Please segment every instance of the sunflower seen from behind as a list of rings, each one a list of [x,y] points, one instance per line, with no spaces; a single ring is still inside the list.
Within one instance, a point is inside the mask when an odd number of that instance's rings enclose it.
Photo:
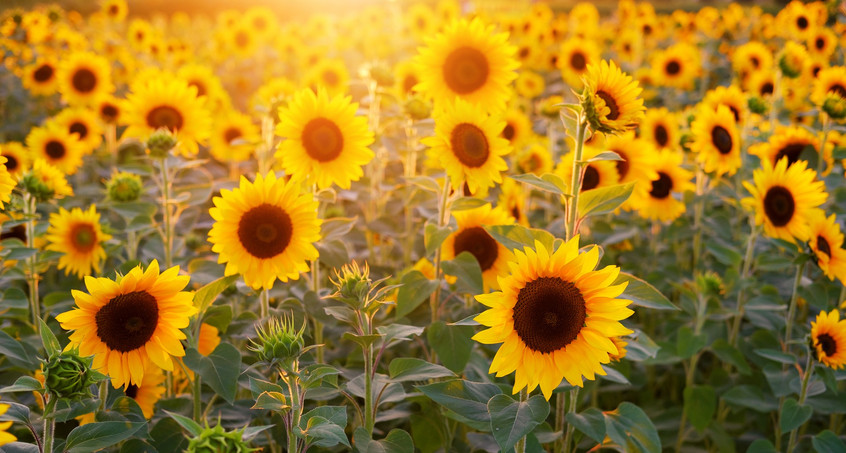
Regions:
[[[828,313],[823,311],[818,314],[815,321],[812,322],[810,346],[817,360],[824,365],[835,370],[842,368],[846,365],[846,319],[841,320],[838,311],[835,309]]]
[[[242,176],[239,187],[232,190],[221,190],[221,196],[213,198],[214,206],[209,212],[215,221],[209,233],[209,241],[213,244],[212,251],[219,254],[218,262],[226,264],[225,275],[242,274],[246,284],[254,289],[270,289],[278,278],[282,282],[299,279],[299,273],[309,271],[307,261],[318,258],[318,252],[313,244],[320,239],[320,221],[317,217],[317,202],[310,193],[302,193],[298,182],[279,179],[272,172],[264,176],[259,175],[253,183]]]
[[[510,95],[509,84],[518,76],[515,72],[519,65],[515,58],[516,48],[508,43],[508,33],[496,33],[494,25],[486,25],[479,17],[472,20],[457,20],[448,25],[442,32],[428,39],[425,46],[420,48],[416,61],[419,68],[420,80],[417,89],[425,95],[432,98],[437,102],[450,102],[458,98],[477,104],[489,111],[503,109]]]
[[[178,266],[159,272],[158,262],[154,259],[144,271],[139,265],[125,275],[118,275],[116,279],[88,277],[84,280],[89,293],[73,289],[72,294],[76,303],[76,308],[58,315],[56,319],[65,330],[74,331],[69,336],[71,347],[78,347],[82,356],[94,355],[93,368],[109,376],[115,388],[144,384],[144,378],[150,366],[173,371],[172,357],[185,356],[181,341],[187,337],[181,330],[189,325],[189,320],[197,311],[193,304],[193,293],[183,291],[190,280],[189,276],[180,276]]]
[[[96,205],[92,205],[85,211],[77,207],[69,211],[60,207],[59,213],[51,213],[46,238],[48,242],[46,249],[64,254],[59,258],[58,269],[64,269],[66,275],[74,274],[81,278],[93,274],[99,274],[102,262],[107,258],[102,243],[112,238],[112,236],[104,233],[100,224],[100,215],[96,210]]]
[[[607,133],[618,133],[636,128],[644,116],[643,99],[639,97],[642,91],[637,81],[633,81],[631,76],[626,74],[612,61],[602,60],[598,65],[588,65],[588,73],[584,76],[585,88],[582,96],[582,105],[586,116],[592,130]]]
[[[506,264],[511,258],[510,250],[498,242],[485,230],[484,226],[511,225],[514,219],[501,207],[492,208],[490,204],[486,204],[474,209],[458,211],[453,214],[457,224],[457,230],[448,236],[442,246],[442,258],[449,261],[463,252],[469,252],[477,261],[482,271],[484,289],[500,289],[496,278],[507,270]]]
[[[476,300],[490,308],[475,317],[476,321],[489,328],[476,334],[473,339],[484,344],[502,344],[492,361],[489,372],[494,373],[499,377],[515,372],[514,394],[526,387],[529,392],[539,386],[545,398],[549,399],[554,389],[565,379],[572,386],[583,386],[583,377],[593,381],[597,375],[606,375],[601,365],[610,362],[610,354],[616,355],[620,352],[611,338],[632,333],[619,322],[634,313],[628,307],[629,301],[616,298],[623,293],[626,284],[613,284],[619,275],[619,268],[611,265],[595,271],[599,258],[598,247],[593,247],[585,253],[579,253],[579,236],[575,236],[552,253],[538,241],[533,249],[516,250],[507,275],[500,278],[501,291],[476,296]]]
[[[782,239],[791,242],[807,240],[810,234],[808,223],[813,210],[823,204],[827,198],[824,183],[817,180],[816,171],[807,168],[807,161],[799,161],[792,165],[788,165],[788,158],[782,158],[774,165],[764,161],[761,168],[755,170],[753,174],[754,184],[747,181],[743,183],[752,196],[741,200],[744,206],[755,211],[755,225],[763,225],[765,233],[770,237]]]
[[[373,133],[369,130],[366,118],[355,115],[359,104],[351,102],[351,98],[347,96],[330,97],[324,88],[319,88],[316,93],[310,89],[299,90],[289,101],[288,105],[279,111],[279,122],[276,128],[276,134],[284,138],[278,147],[275,155],[282,169],[295,178],[315,183],[321,190],[335,184],[344,189],[349,189],[352,181],[358,181],[363,175],[362,167],[373,159],[375,153],[367,147],[374,142]]]
[[[740,135],[731,110],[727,106],[721,105],[714,111],[708,108],[701,108],[691,127],[694,138],[693,142],[690,146],[692,151],[696,152],[697,161],[702,164],[705,172],[714,173],[718,176],[726,174],[730,176],[736,173],[741,164],[741,152]]]

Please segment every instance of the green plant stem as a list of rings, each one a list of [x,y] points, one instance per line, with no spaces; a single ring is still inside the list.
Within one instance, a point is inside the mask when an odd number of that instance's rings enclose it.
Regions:
[[[38,279],[38,255],[37,251],[27,259],[29,266],[29,272],[27,276],[27,281],[29,288],[29,298],[32,321],[36,333],[40,333],[40,301]],[[34,244],[35,235],[36,199],[25,191],[23,197],[25,214],[27,221],[25,225],[26,233],[26,245],[28,248],[35,249],[35,242]]]
[[[200,423],[202,417],[201,408],[202,384],[200,375],[198,373],[194,373],[194,378],[192,383],[193,409],[193,418],[195,422]]]
[[[439,320],[439,314],[440,296],[442,283],[441,266],[441,247],[438,247],[435,252],[434,267],[434,271],[435,277],[439,282],[433,293],[430,297],[431,323],[434,324]],[[438,228],[440,229],[446,226],[449,213],[449,197],[450,183],[449,176],[445,175],[444,186],[439,196],[438,205]],[[433,350],[432,360],[434,363],[434,352]]]
[[[584,143],[587,126],[587,123],[582,113],[579,115],[576,142],[573,162],[571,183],[569,188],[571,197],[568,201],[567,218],[566,228],[567,240],[569,240],[577,234],[576,225],[578,217],[578,203],[581,186],[582,172],[584,165],[582,162]]]
[[[570,391],[568,413],[576,413],[578,405],[579,394],[580,388],[576,387]],[[575,428],[572,424],[567,424],[566,429],[563,445],[563,449],[562,451],[566,453],[570,451],[570,445],[573,435]]]
[[[694,324],[694,336],[700,335],[706,319],[707,301],[700,293],[697,298],[697,303]],[[698,362],[702,351],[699,351],[691,357],[690,364],[686,367],[685,384],[685,388],[691,388],[694,384],[694,380]],[[680,452],[687,434],[686,426],[687,414],[683,409],[680,422],[675,451]]]
[[[54,444],[55,422],[54,411],[56,404],[56,396],[50,395],[44,409],[43,418],[44,423],[43,428],[43,452],[48,453],[52,453]]]
[[[97,412],[100,412],[104,410],[108,395],[108,380],[104,380],[99,383],[99,393],[98,395],[99,399],[99,403],[98,407]]]
[[[805,261],[798,266],[793,285],[792,294],[788,310],[786,322],[784,343],[783,344],[783,351],[787,351],[791,337],[798,296],[798,290],[805,267]]]
[[[169,174],[168,157],[166,156],[160,160],[160,165],[162,184],[162,204],[163,210],[164,234],[163,239],[164,243],[165,263],[166,269],[170,269],[173,265],[172,258],[172,224],[170,202],[170,181]]]
[[[417,141],[416,132],[413,119],[406,118],[405,132],[406,138],[406,151],[404,167],[404,175],[407,180],[414,177],[416,173],[417,154],[416,153]],[[416,231],[413,231],[413,218],[414,208],[411,203],[406,203],[404,207],[405,244],[403,250],[405,267],[409,267],[411,263],[414,241],[417,236]]]
[[[759,231],[758,227],[754,225],[754,218],[750,217],[750,224],[752,228],[747,243],[741,271],[739,278],[740,289],[738,289],[737,310],[729,335],[729,344],[734,347],[736,343],[745,310],[744,289],[744,280],[748,277],[752,262],[754,248],[757,237]]]
[[[702,237],[702,227],[701,223],[704,207],[704,200],[703,198],[705,182],[705,175],[701,167],[697,165],[696,176],[696,195],[697,199],[694,205],[694,235],[692,255],[692,273],[695,277],[700,256]]]
[[[261,130],[263,145],[260,152],[257,153],[258,161],[258,170],[260,175],[265,176],[270,170],[271,158],[273,154],[274,130],[274,124],[275,122],[270,113],[262,117]]]
[[[822,128],[823,135],[821,140],[817,158],[817,168],[818,178],[822,181],[822,173],[824,169],[824,164],[825,148],[827,141],[830,129],[829,125],[828,116],[824,111],[820,113],[821,118]]]
[[[288,453],[294,453],[298,451],[298,439],[296,434],[296,430],[299,425],[302,411],[300,400],[297,372],[298,364],[294,361],[292,372],[286,372],[285,379],[289,389],[291,404],[291,422],[290,429],[288,433]]]
[[[564,392],[560,392],[556,394],[555,407],[555,424],[554,426],[555,432],[564,432],[565,426],[565,415],[566,417],[565,407],[566,401]],[[559,452],[563,451],[564,438],[563,436],[556,439],[554,447],[554,451]]]
[[[515,453],[525,453],[526,445],[526,435],[520,438],[515,446]],[[525,387],[520,391],[520,402],[524,402],[528,400],[528,392]]]
[[[769,115],[770,129],[771,132],[775,131],[780,101],[781,97],[780,95],[782,88],[782,74],[780,70],[776,69],[774,80],[774,88],[771,97],[771,103]]]
[[[809,352],[806,363],[805,375],[804,375],[801,388],[800,395],[798,402],[800,406],[804,404],[807,394],[807,390],[810,379],[813,373],[813,365],[810,350]],[[786,452],[792,452],[796,441],[798,427],[790,431]]]
[[[369,345],[363,348],[365,369],[364,370],[365,390],[364,401],[365,399],[364,416],[364,427],[372,438],[375,421],[375,414],[373,404],[372,383],[373,385],[373,358],[372,345]]]
[[[320,298],[320,284],[319,261],[319,257],[312,262],[312,273],[311,277],[312,290],[318,299]],[[324,341],[324,327],[322,322],[315,317],[312,316],[314,333],[313,336],[315,345],[322,345]],[[325,363],[325,354],[323,346],[318,346],[315,351],[315,359],[317,363]]]

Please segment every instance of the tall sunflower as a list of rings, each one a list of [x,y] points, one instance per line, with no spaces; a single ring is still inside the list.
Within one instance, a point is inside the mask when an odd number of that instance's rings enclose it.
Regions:
[[[478,104],[487,110],[502,110],[510,94],[508,86],[517,76],[515,72],[519,64],[514,57],[516,48],[508,44],[508,33],[496,33],[494,25],[487,25],[478,17],[471,21],[463,20],[454,21],[440,33],[428,39],[425,46],[420,49],[416,61],[419,66],[420,82],[417,89],[438,102],[453,101],[456,97]]]
[[[58,77],[59,89],[63,98],[69,105],[89,104],[98,97],[111,93],[114,89],[111,77],[111,69],[108,61],[105,57],[89,52],[76,52],[63,59],[59,67]]]
[[[348,91],[349,75],[343,60],[335,59],[321,58],[317,63],[309,67],[303,79],[304,84],[311,87],[316,91],[321,88],[326,90],[330,96],[339,96],[344,94]]]
[[[752,196],[741,200],[745,207],[755,210],[755,221],[757,225],[763,224],[765,232],[768,236],[793,242],[797,239],[803,241],[808,239],[810,234],[808,220],[814,209],[826,201],[827,197],[824,182],[817,180],[815,171],[807,168],[807,161],[799,161],[789,167],[787,158],[782,158],[774,166],[765,161],[760,169],[756,169],[753,174],[754,185],[747,181],[743,183]]]
[[[663,107],[647,109],[643,120],[639,127],[640,137],[654,143],[660,149],[675,149],[678,145],[680,140],[679,121],[676,114]]]
[[[820,145],[819,140],[815,135],[804,128],[800,126],[789,126],[787,127],[777,127],[774,134],[772,134],[766,143],[757,144],[749,148],[750,154],[756,155],[763,161],[768,161],[771,165],[785,157],[789,166],[798,162],[805,152],[817,153]],[[830,151],[823,157],[831,166],[833,162]]]
[[[3,209],[4,205],[3,203],[7,203],[11,200],[10,195],[17,184],[6,167],[7,158],[1,155],[0,156],[0,209]]]
[[[92,267],[95,274],[99,274],[101,265],[106,256],[102,243],[112,238],[113,236],[103,233],[100,223],[100,215],[96,210],[95,205],[91,205],[88,210],[84,211],[77,207],[70,211],[60,208],[59,212],[50,214],[50,225],[47,231],[47,237],[48,245],[46,249],[63,253],[59,260],[58,269],[65,269],[66,276],[74,272],[80,279],[91,274]]]
[[[816,320],[811,323],[812,327],[811,332],[811,346],[816,358],[825,366],[835,369],[839,369],[846,365],[846,320],[841,320],[838,311],[835,309],[828,313],[823,311],[818,314]]]
[[[0,155],[6,158],[5,166],[8,172],[14,177],[23,174],[29,167],[31,159],[31,153],[21,143],[15,142],[7,142],[5,143],[0,143]]]
[[[652,80],[659,86],[673,87],[684,90],[690,90],[699,74],[701,69],[701,56],[697,47],[687,43],[681,42],[669,47],[665,50],[654,53],[651,58]]]
[[[242,162],[248,160],[253,154],[254,149],[261,138],[259,128],[255,125],[250,117],[234,109],[230,109],[215,118],[210,141],[210,153],[218,160],[224,162]]]
[[[247,285],[255,289],[270,289],[277,278],[283,282],[299,279],[299,273],[308,271],[307,260],[315,260],[319,255],[313,243],[320,239],[320,221],[317,217],[317,203],[310,194],[300,192],[299,183],[277,179],[275,174],[271,172],[264,176],[259,175],[253,183],[242,177],[238,188],[221,191],[221,196],[213,199],[215,206],[208,212],[215,221],[209,233],[209,241],[213,244],[212,251],[219,253],[218,263],[226,263],[225,275],[242,274]]]
[[[506,124],[498,117],[489,115],[479,108],[461,99],[457,99],[435,115],[435,136],[422,139],[424,144],[430,147],[429,152],[430,157],[440,163],[450,178],[453,188],[458,191],[466,182],[471,194],[484,190],[502,181],[501,172],[508,168],[502,156],[509,153],[511,149],[507,140],[501,137]]]
[[[78,136],[54,123],[49,123],[43,127],[33,128],[27,137],[26,142],[32,156],[37,159],[43,159],[63,172],[68,175],[73,174],[81,167],[85,146],[79,141]]]
[[[637,82],[632,80],[631,76],[627,75],[612,61],[602,60],[598,65],[588,65],[588,72],[584,78],[585,84],[585,89],[582,95],[582,104],[592,129],[596,131],[607,133],[617,133],[636,128],[644,116],[643,98],[639,98],[642,91]]]
[[[457,224],[457,230],[446,238],[442,246],[442,259],[449,260],[466,251],[472,254],[478,262],[482,271],[484,288],[500,289],[496,278],[507,270],[506,264],[511,258],[510,250],[498,242],[485,230],[483,226],[508,225],[513,223],[512,217],[502,208],[492,208],[489,203],[474,209],[454,212]]]
[[[64,110],[54,117],[53,121],[62,128],[67,129],[69,133],[77,135],[79,141],[84,145],[82,148],[84,154],[89,154],[98,148],[102,142],[103,136],[103,131],[95,112],[88,109],[73,108]]]
[[[822,210],[815,210],[809,218],[809,245],[816,256],[818,265],[830,280],[837,278],[842,281],[846,281],[846,251],[842,248],[844,237],[836,220],[835,213],[827,218]]]
[[[279,111],[279,123],[276,129],[276,134],[286,139],[278,145],[276,156],[285,172],[296,178],[304,179],[308,177],[322,189],[335,184],[344,189],[349,189],[352,181],[358,181],[363,175],[362,166],[370,162],[375,155],[368,147],[374,140],[373,134],[368,128],[366,117],[356,116],[357,103],[352,103],[350,97],[337,96],[330,98],[325,89],[320,88],[316,93],[310,89],[301,90],[292,97],[286,106]]]
[[[145,139],[158,129],[165,128],[177,136],[179,144],[176,148],[176,153],[188,157],[196,155],[198,151],[198,144],[204,144],[210,134],[211,122],[209,113],[205,107],[203,99],[198,97],[196,88],[179,78],[164,75],[133,84],[131,93],[127,96],[124,115],[125,122],[128,126],[124,135]]]
[[[691,127],[694,138],[691,149],[697,153],[697,160],[702,163],[705,172],[713,172],[720,176],[724,174],[734,175],[741,164],[741,152],[740,135],[732,113],[728,107],[721,105],[715,111],[708,108],[701,108]]]
[[[476,296],[476,300],[490,308],[477,316],[475,320],[489,328],[476,334],[473,339],[484,344],[502,343],[491,364],[489,372],[494,373],[499,377],[515,372],[514,394],[526,387],[531,391],[539,385],[544,396],[549,399],[555,389],[564,378],[573,386],[583,386],[583,377],[593,381],[596,374],[605,375],[601,364],[610,362],[609,354],[619,354],[618,350],[611,338],[632,333],[619,322],[634,313],[627,307],[630,301],[617,299],[625,289],[626,284],[612,285],[619,274],[619,268],[611,265],[595,271],[599,258],[598,247],[593,247],[586,253],[579,254],[579,236],[575,236],[551,254],[540,242],[536,242],[534,250],[527,247],[522,251],[515,251],[514,259],[509,262],[510,274],[500,278],[502,291]]]
[[[680,152],[664,150],[657,153],[654,158],[649,160],[649,171],[658,177],[649,181],[643,180],[636,185],[630,200],[630,206],[638,211],[639,215],[644,218],[669,222],[673,221],[686,211],[686,205],[681,199],[684,192],[693,191],[695,187],[691,181],[692,173],[682,168],[683,156]]]
[[[707,108],[716,111],[720,105],[726,105],[731,111],[735,121],[739,125],[745,124],[748,110],[746,95],[737,85],[732,85],[728,87],[721,86],[708,91],[701,103],[701,108]]]
[[[834,66],[820,70],[814,83],[811,98],[814,103],[819,106],[823,105],[828,94],[832,93],[846,99],[846,66]]]
[[[167,370],[173,370],[172,356],[181,357],[185,352],[180,341],[187,336],[180,330],[188,326],[190,317],[198,310],[192,305],[193,293],[181,291],[189,283],[190,277],[178,275],[179,267],[173,267],[160,274],[158,262],[154,259],[144,272],[139,265],[127,274],[116,279],[85,277],[85,284],[89,293],[72,290],[77,308],[60,314],[56,318],[64,329],[74,331],[69,337],[72,347],[78,346],[82,356],[94,355],[93,367],[110,376],[115,388],[144,384],[144,378],[148,368],[154,366]]]

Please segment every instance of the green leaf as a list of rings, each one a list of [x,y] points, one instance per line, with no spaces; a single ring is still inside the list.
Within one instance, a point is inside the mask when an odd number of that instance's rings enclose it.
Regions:
[[[303,387],[307,389],[319,386],[327,377],[334,376],[340,374],[339,370],[331,366],[324,364],[311,364],[300,372],[300,379]]]
[[[461,374],[469,361],[474,343],[471,338],[474,333],[474,328],[470,326],[447,326],[442,320],[428,326],[427,331],[427,340],[436,352],[438,357],[445,367],[456,373]]]
[[[51,357],[60,353],[62,348],[56,336],[45,322],[41,319],[39,319],[40,327],[40,334],[47,357]]]
[[[685,359],[690,358],[702,349],[707,346],[707,336],[703,334],[695,335],[692,329],[688,326],[684,326],[679,329],[677,338],[676,349],[676,353],[680,358]]]
[[[742,260],[742,254],[733,248],[724,246],[717,243],[708,242],[706,245],[706,249],[721,263],[727,266],[738,268],[740,268],[740,264]]]
[[[64,448],[65,453],[86,453],[102,449],[116,444],[132,436],[133,434],[146,425],[146,422],[126,422],[110,421],[108,422],[98,422],[86,424],[73,429],[68,436]]]
[[[551,173],[546,173],[539,177],[532,173],[525,173],[527,174],[514,175],[510,176],[511,178],[528,185],[539,190],[552,193],[563,196],[568,194],[567,186],[563,179],[556,175]]]
[[[392,429],[384,439],[377,441],[372,440],[365,429],[359,426],[355,431],[354,436],[355,451],[361,453],[414,453],[415,449],[413,439],[409,433],[401,429]]]
[[[814,409],[808,405],[800,405],[794,398],[788,398],[783,403],[780,419],[780,427],[782,432],[786,433],[798,428],[811,418]]]
[[[846,451],[846,445],[836,434],[829,430],[824,430],[814,437],[812,439],[812,443],[815,450],[819,453],[841,453]]]
[[[604,214],[615,210],[625,202],[630,196],[634,188],[635,183],[627,183],[588,190],[581,193],[578,202],[578,214],[582,218],[592,215]]]
[[[200,425],[193,420],[187,417],[183,416],[179,414],[164,410],[164,412],[168,415],[190,434],[194,437],[198,436],[202,433],[203,429]]]
[[[619,276],[614,283],[615,285],[625,282],[629,283],[620,298],[630,300],[636,305],[648,308],[663,310],[680,310],[680,308],[671,302],[659,291],[649,283],[630,274],[621,272]]]
[[[439,183],[433,178],[425,176],[417,176],[415,177],[409,177],[405,178],[406,182],[414,185],[426,191],[438,194],[441,189]]]
[[[754,349],[756,354],[762,357],[779,363],[791,365],[796,363],[796,358],[794,355],[786,353],[773,349]]]
[[[362,335],[356,334],[352,332],[344,332],[342,338],[352,341],[356,343],[363,349],[365,349],[369,346],[378,341],[382,338],[382,334]]]
[[[273,392],[265,391],[258,396],[255,403],[250,409],[265,410],[269,410],[279,412],[284,412],[290,409],[290,406],[288,405],[284,394],[277,392]]]
[[[742,353],[736,348],[732,346],[724,339],[718,339],[712,344],[710,348],[721,361],[726,362],[732,365],[743,375],[747,375],[751,374],[751,368]]]
[[[347,447],[350,447],[349,441],[345,435],[344,428],[336,424],[321,416],[313,416],[307,420],[305,428],[298,427],[299,434],[306,439],[307,444],[311,446],[322,447],[326,448],[341,444]]]
[[[210,325],[218,329],[220,333],[225,333],[228,329],[229,325],[231,324],[233,315],[232,306],[228,304],[211,305],[206,309],[203,317],[202,322]]]
[[[343,240],[356,224],[358,217],[352,217],[348,218],[342,217],[334,217],[336,218],[325,219],[321,225],[321,242],[326,243],[336,240]]]
[[[464,251],[452,260],[442,262],[442,268],[445,274],[456,277],[457,281],[456,285],[458,290],[464,293],[472,295],[481,294],[483,291],[483,283],[482,272],[479,264],[474,255],[469,252]]]
[[[452,229],[448,226],[440,227],[431,223],[426,223],[424,230],[424,242],[427,256],[433,254],[442,244],[447,237],[452,233]]]
[[[16,380],[14,384],[0,388],[0,393],[11,393],[29,391],[41,392],[44,390],[42,384],[36,379],[30,376],[21,376]]]
[[[384,342],[390,347],[392,344],[404,341],[410,341],[413,336],[419,336],[423,333],[424,329],[423,327],[393,323],[389,324],[391,325],[383,326],[378,326],[376,330],[380,333],[384,335]]]
[[[748,408],[764,414],[777,409],[777,403],[773,401],[771,397],[764,394],[762,390],[756,386],[750,385],[741,385],[731,389],[727,392],[721,395],[721,398],[731,405],[735,406]]]
[[[577,414],[570,412],[566,415],[567,422],[571,424],[577,429],[598,443],[602,443],[606,436],[606,427],[605,416],[603,412],[596,408],[591,408]]]
[[[522,438],[531,432],[546,419],[550,410],[549,404],[542,395],[534,395],[526,401],[518,401],[505,394],[499,394],[492,397],[487,404],[487,408],[490,415],[490,421],[493,435],[502,451],[508,451]]]
[[[493,396],[503,393],[496,384],[475,382],[459,379],[454,380],[435,383],[416,387],[425,395],[439,404],[469,419],[480,422],[490,422],[490,417],[487,407],[487,403]]]
[[[238,350],[232,345],[222,341],[208,357],[203,357],[195,348],[188,348],[183,359],[185,364],[193,371],[199,374],[203,380],[207,384],[219,395],[231,404],[234,402],[238,378],[241,371],[241,356]]]
[[[684,401],[684,411],[694,427],[701,432],[708,426],[715,412],[717,404],[716,392],[713,387],[707,385],[703,386],[695,386],[687,387],[683,391]]]
[[[37,359],[33,358],[21,343],[16,340],[4,331],[0,330],[0,353],[8,359],[14,365],[30,370],[38,367],[38,363]]]
[[[2,403],[8,406],[7,411],[0,416],[0,421],[11,421],[27,425],[31,425],[30,418],[31,413],[29,407],[21,404],[10,401],[6,401]]]
[[[389,366],[389,375],[392,380],[397,382],[412,381],[422,381],[446,377],[457,377],[454,373],[445,367],[417,358],[411,358],[401,357],[392,360]]]
[[[181,453],[188,447],[188,440],[183,433],[181,428],[178,422],[171,418],[165,417],[160,420],[150,431],[150,436],[156,449],[161,453]]]
[[[195,307],[197,307],[200,313],[204,313],[207,308],[211,305],[218,295],[235,282],[240,277],[237,275],[234,275],[220,278],[209,283],[200,288],[194,295],[193,303]]]
[[[427,299],[428,299],[440,283],[438,281],[430,280],[417,270],[412,270],[403,275],[401,282],[402,285],[399,289],[397,295],[395,317],[399,318],[403,317],[410,313]]]
[[[340,426],[346,426],[347,422],[347,411],[345,406],[320,406],[308,412],[302,416],[301,422],[301,426],[306,426],[309,419],[313,417],[319,416],[331,422]]]
[[[480,198],[470,197],[463,197],[458,199],[450,205],[450,211],[455,212],[474,209],[488,204],[490,203]]]
[[[776,453],[778,452],[770,441],[766,439],[758,439],[751,443],[745,453]]]
[[[661,442],[656,429],[649,417],[638,406],[624,401],[616,410],[606,413],[606,430],[609,437],[628,452],[640,452],[661,453]]]
[[[540,241],[548,251],[552,252],[554,248],[555,237],[550,233],[544,230],[527,228],[522,225],[508,225],[483,226],[486,231],[498,242],[510,250],[522,250],[526,247],[533,249],[535,248],[535,241]]]
[[[582,161],[584,163],[588,163],[602,161],[624,161],[624,159],[617,153],[613,151],[605,151],[598,154],[592,158]]]

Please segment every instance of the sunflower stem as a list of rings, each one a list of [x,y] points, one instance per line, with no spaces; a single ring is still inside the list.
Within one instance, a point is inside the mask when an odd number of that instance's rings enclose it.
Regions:
[[[773,91],[771,98],[771,103],[769,115],[770,129],[770,133],[774,132],[776,125],[778,114],[778,109],[780,102],[780,96],[782,80],[782,73],[778,68],[775,72]]]
[[[416,176],[416,168],[417,156],[416,151],[417,143],[416,130],[414,127],[414,120],[410,117],[406,119],[405,131],[406,137],[406,151],[404,169],[404,175],[407,180]],[[404,224],[406,229],[405,233],[404,260],[405,267],[410,267],[414,245],[414,240],[417,236],[413,230],[413,214],[414,212],[412,203],[406,203],[404,208],[405,220]]]
[[[747,243],[741,271],[739,278],[740,286],[738,290],[737,309],[729,336],[729,344],[734,347],[737,339],[744,314],[744,306],[745,302],[744,297],[744,281],[748,276],[752,262],[752,256],[759,229],[754,223],[754,218],[750,217],[749,222],[752,227],[750,235],[747,240]]]
[[[442,283],[441,266],[441,247],[438,247],[435,252],[434,271],[435,277],[439,282],[430,298],[431,321],[433,325],[439,320],[439,316],[438,312],[440,303],[440,296]],[[449,206],[448,202],[449,198],[450,182],[449,175],[445,175],[444,185],[440,195],[438,207],[438,228],[440,229],[446,226],[449,213]],[[433,349],[432,354],[433,363],[435,359],[435,353]]]
[[[99,401],[97,412],[100,412],[104,410],[108,396],[108,389],[107,380],[102,380],[99,385],[99,391],[98,395]]]
[[[302,408],[300,402],[300,397],[297,373],[298,369],[298,363],[294,361],[292,371],[285,371],[284,379],[288,387],[291,401],[291,420],[290,429],[288,433],[288,452],[293,453],[298,452],[298,439],[296,434],[296,430],[299,425]]]
[[[27,276],[27,280],[29,288],[29,298],[32,321],[35,331],[40,334],[40,301],[38,281],[39,277],[38,272],[38,251],[28,258],[29,272]],[[36,199],[27,192],[24,192],[23,198],[24,202],[24,213],[27,219],[26,226],[26,246],[31,249],[35,249],[34,239],[35,235]]]
[[[164,235],[163,239],[164,243],[165,264],[167,269],[171,268],[173,264],[172,259],[172,224],[170,204],[170,179],[168,162],[168,158],[166,155],[160,162],[162,185],[161,191],[162,197],[163,216],[164,226]]]
[[[798,266],[792,289],[792,294],[788,310],[786,322],[784,343],[782,348],[785,353],[788,349],[791,337],[798,296],[798,290],[805,267],[805,261],[798,265]]]
[[[373,359],[372,346],[368,345],[363,348],[365,370],[364,368],[365,391],[364,397],[365,401],[364,413],[365,421],[364,419],[365,428],[370,436],[372,437],[375,423],[374,417],[375,413],[374,412],[372,388],[373,380]]]
[[[701,167],[697,165],[695,185],[696,184],[695,192],[697,199],[694,208],[694,236],[692,256],[692,273],[695,277],[700,253],[702,238],[702,218],[704,207],[704,202],[703,198],[705,182],[705,175]]]
[[[820,117],[821,115],[822,130],[823,134],[821,140],[817,158],[817,168],[818,178],[822,181],[822,173],[824,169],[825,155],[825,148],[827,141],[830,129],[829,125],[828,116],[825,112],[821,112]]]
[[[812,353],[809,351],[806,363],[806,366],[801,388],[800,395],[798,403],[801,407],[804,403],[807,395],[807,389],[813,372]],[[790,431],[786,452],[792,452],[796,441],[797,427]]]
[[[268,318],[269,314],[269,291],[267,288],[263,288],[259,294],[260,298],[260,319],[264,320]]]
[[[48,453],[52,453],[54,444],[55,422],[54,411],[57,399],[54,395],[50,395],[44,409],[43,418],[44,422],[43,429],[43,452]]]
[[[515,453],[525,453],[526,443],[526,435],[520,438],[515,446]],[[528,401],[528,392],[525,386],[520,392],[520,403]]]
[[[565,394],[563,391],[556,394],[555,409],[555,423],[554,428],[555,432],[564,432],[565,428],[565,418],[566,414],[565,409],[566,405]],[[560,437],[555,440],[554,451],[559,452],[563,451],[563,445],[564,441],[563,437]]]
[[[195,372],[192,384],[193,410],[193,419],[199,424],[202,418],[201,403],[201,394],[202,386],[201,377]]]
[[[578,405],[580,387],[575,387],[570,391],[569,400],[569,405],[567,413],[576,413]],[[570,445],[573,435],[575,428],[573,424],[567,424],[566,429],[562,451],[566,453],[570,451]]]
[[[570,192],[571,196],[567,205],[567,221],[566,228],[567,240],[569,240],[577,234],[576,229],[576,223],[578,216],[578,204],[581,185],[583,164],[582,159],[587,123],[583,114],[579,115],[578,124],[571,179]]]

